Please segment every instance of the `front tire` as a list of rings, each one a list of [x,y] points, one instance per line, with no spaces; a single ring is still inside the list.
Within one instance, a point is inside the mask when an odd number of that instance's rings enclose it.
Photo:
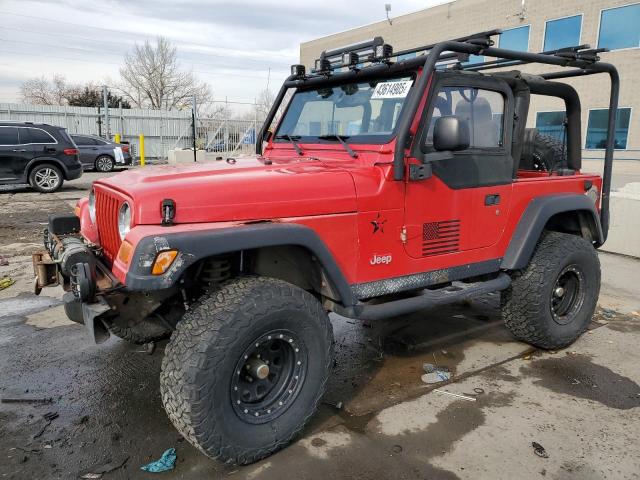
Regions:
[[[501,296],[502,315],[507,327],[516,338],[543,349],[557,349],[570,345],[586,330],[592,318],[599,295],[601,274],[599,261],[596,250],[591,243],[579,236],[556,232],[546,232],[541,239],[528,266],[522,270],[512,274],[512,284]]]
[[[111,172],[114,168],[114,162],[113,158],[107,155],[101,155],[96,159],[95,164],[95,169],[100,172]]]
[[[186,439],[205,454],[228,463],[247,464],[257,461],[283,448],[297,436],[315,411],[325,390],[333,356],[333,335],[328,316],[318,301],[309,293],[284,281],[262,277],[243,277],[228,281],[215,291],[204,295],[198,304],[185,314],[171,338],[163,357],[160,388],[164,407],[173,424]]]
[[[32,188],[42,193],[53,193],[62,187],[64,180],[61,170],[57,166],[50,164],[41,164],[34,167],[29,174],[29,182]]]

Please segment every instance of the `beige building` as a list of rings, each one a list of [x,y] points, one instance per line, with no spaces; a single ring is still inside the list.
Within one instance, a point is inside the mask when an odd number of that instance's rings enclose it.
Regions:
[[[621,88],[616,129],[616,159],[640,159],[640,94],[638,88],[640,81],[640,2],[632,3],[622,0],[456,0],[449,3],[393,18],[391,24],[385,20],[327,36],[301,44],[300,49],[301,62],[311,69],[322,51],[380,36],[397,51],[493,29],[503,29],[503,34],[494,38],[497,47],[538,52],[588,43],[592,47],[607,47],[612,51],[601,54],[601,60],[615,64],[621,76]],[[609,96],[609,77],[603,74],[588,77],[565,80],[576,88],[582,100],[582,136],[583,158],[602,158]],[[560,101],[543,97],[535,100],[530,109],[528,125],[537,127],[544,133],[561,136],[564,105]],[[516,68],[528,73],[541,73],[560,68],[542,65],[527,65]],[[472,61],[488,61],[492,58],[473,58]]]

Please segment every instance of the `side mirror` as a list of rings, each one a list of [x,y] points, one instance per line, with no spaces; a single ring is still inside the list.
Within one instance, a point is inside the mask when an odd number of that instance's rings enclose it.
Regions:
[[[470,144],[470,135],[468,122],[456,116],[444,116],[437,119],[434,127],[433,142],[433,146],[436,151],[458,151],[467,149]]]

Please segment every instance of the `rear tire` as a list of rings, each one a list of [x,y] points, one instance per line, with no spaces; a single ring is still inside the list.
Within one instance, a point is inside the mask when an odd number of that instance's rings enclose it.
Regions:
[[[316,409],[325,390],[333,355],[332,328],[326,313],[318,301],[309,293],[284,281],[263,277],[244,277],[227,281],[217,290],[205,295],[196,306],[186,313],[167,345],[162,364],[160,388],[165,410],[177,430],[192,444],[208,456],[230,463],[247,464],[255,462],[283,448],[299,434]]]
[[[502,292],[501,301],[502,315],[507,327],[516,338],[543,349],[556,349],[570,345],[586,330],[592,318],[598,299],[601,278],[600,265],[596,250],[591,243],[579,236],[556,232],[545,232],[538,245],[528,266],[524,269],[513,273],[511,286]]]
[[[29,174],[29,182],[32,188],[42,193],[53,193],[62,187],[64,180],[61,170],[56,166],[52,164],[41,164],[34,167]]]
[[[105,172],[111,172],[114,168],[114,162],[113,158],[107,155],[101,155],[96,159],[95,163],[95,167],[96,171],[107,173]]]

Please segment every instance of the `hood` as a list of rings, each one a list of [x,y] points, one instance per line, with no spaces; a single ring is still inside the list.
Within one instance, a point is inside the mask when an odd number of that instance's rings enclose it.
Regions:
[[[103,185],[119,192],[132,201],[135,224],[159,224],[161,219],[161,204],[164,199],[173,199],[176,204],[175,223],[193,223],[227,221],[243,221],[344,213],[356,211],[356,199],[354,183],[350,173],[334,165],[328,165],[315,158],[269,158],[272,164],[266,164],[262,156],[237,157],[234,164],[223,161],[185,165],[169,165],[146,167],[130,170],[96,182],[97,186]]]

